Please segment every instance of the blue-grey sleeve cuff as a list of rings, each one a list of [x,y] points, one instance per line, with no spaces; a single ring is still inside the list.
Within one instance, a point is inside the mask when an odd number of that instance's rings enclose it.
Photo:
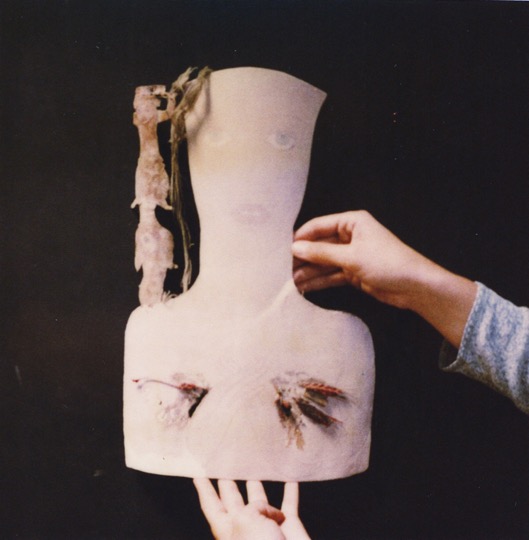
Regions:
[[[518,307],[478,282],[478,291],[466,324],[459,351],[446,342],[442,346],[439,360],[440,366],[444,371],[460,373],[484,383],[513,400],[519,408],[529,413],[529,308]]]
[[[482,284],[476,281],[477,289],[476,296],[464,329],[460,347],[457,349],[445,340],[443,342],[440,353],[439,362],[440,367],[445,371],[452,372],[464,371],[466,364],[471,360],[474,355],[474,351],[473,344],[475,333],[483,312],[486,308],[486,297],[488,289]]]

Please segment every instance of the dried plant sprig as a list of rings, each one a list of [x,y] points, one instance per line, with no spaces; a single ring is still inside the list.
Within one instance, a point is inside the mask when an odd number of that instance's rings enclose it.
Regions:
[[[336,423],[341,423],[340,421],[322,411],[305,400],[300,398],[295,400],[300,409],[302,413],[315,423],[323,426],[328,427]]]
[[[173,401],[166,405],[161,402],[159,404],[162,408],[158,418],[164,425],[175,425],[180,428],[186,425],[187,422],[193,415],[202,401],[211,389],[198,377],[193,378],[181,373],[177,373],[172,376],[172,383],[159,379],[143,378],[131,379],[137,386],[138,390],[143,390],[147,384],[156,384],[166,386],[179,391]]]
[[[184,266],[181,284],[183,292],[188,290],[192,275],[192,266],[189,252],[191,245],[191,241],[189,229],[183,215],[182,192],[182,183],[181,174],[178,162],[178,147],[186,137],[185,117],[188,111],[192,109],[204,85],[212,70],[206,67],[199,71],[196,79],[190,80],[191,75],[198,68],[189,68],[174,81],[168,94],[175,105],[170,117],[171,123],[171,168],[170,191],[170,201],[181,232],[184,261]]]
[[[341,389],[329,385],[320,380],[312,378],[307,378],[306,374],[294,372],[288,372],[283,375],[273,379],[272,383],[276,391],[275,403],[282,426],[287,429],[287,447],[295,439],[296,445],[301,450],[304,446],[303,431],[304,423],[303,419],[307,418],[312,422],[326,428],[342,423],[341,421],[327,413],[324,409],[328,404],[329,399],[335,398],[344,400],[348,398]]]

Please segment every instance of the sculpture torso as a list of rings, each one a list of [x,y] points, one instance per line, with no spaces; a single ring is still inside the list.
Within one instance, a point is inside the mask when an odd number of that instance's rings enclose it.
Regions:
[[[151,308],[138,308],[129,322],[125,379],[125,400],[136,405],[127,413],[135,424],[134,436],[129,441],[137,468],[153,472],[178,475],[279,480],[306,480],[345,476],[365,470],[368,462],[373,371],[371,342],[368,330],[358,319],[347,314],[322,310],[301,298],[291,285],[286,296],[253,317],[231,317],[220,309],[200,309],[196,302],[186,301],[186,295]],[[278,395],[273,381],[284,378],[302,381],[313,378],[343,391],[345,398],[330,399],[324,411],[339,422],[327,428],[303,416],[302,443],[298,442],[281,422],[276,402]],[[163,411],[174,402],[179,393],[177,389],[154,382],[140,387],[134,380],[148,378],[171,383],[175,374],[185,374],[187,381],[204,385],[208,390],[195,411],[178,426],[163,418]],[[157,330],[147,335],[141,331],[145,324]]]

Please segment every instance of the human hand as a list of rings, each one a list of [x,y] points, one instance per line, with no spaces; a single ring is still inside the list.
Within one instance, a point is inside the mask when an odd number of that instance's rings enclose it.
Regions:
[[[262,482],[252,481],[247,482],[248,503],[246,505],[235,481],[227,480],[218,480],[219,496],[209,479],[201,478],[193,480],[199,496],[201,507],[216,540],[310,540],[298,516],[298,506],[299,492],[297,483],[286,483],[281,510],[269,505]]]
[[[415,294],[417,284],[428,275],[440,267],[405,244],[366,211],[351,211],[316,218],[308,222],[296,231],[292,250],[295,257],[294,272],[294,280],[300,290],[307,291],[348,284],[352,284],[385,303],[404,308],[410,307],[411,297]]]
[[[455,347],[459,347],[466,322],[476,295],[476,285],[471,281],[448,271],[407,246],[366,211],[352,211],[315,218],[304,225],[295,233],[292,249],[294,257],[294,282],[302,292],[349,284],[356,286],[379,300],[396,307],[413,310],[431,324]]]

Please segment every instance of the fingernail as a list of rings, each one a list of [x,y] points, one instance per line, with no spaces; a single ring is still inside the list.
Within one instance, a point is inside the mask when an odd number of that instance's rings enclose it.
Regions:
[[[292,245],[292,253],[296,256],[300,257],[299,256],[303,255],[304,251],[304,242],[302,241],[294,241]]]

